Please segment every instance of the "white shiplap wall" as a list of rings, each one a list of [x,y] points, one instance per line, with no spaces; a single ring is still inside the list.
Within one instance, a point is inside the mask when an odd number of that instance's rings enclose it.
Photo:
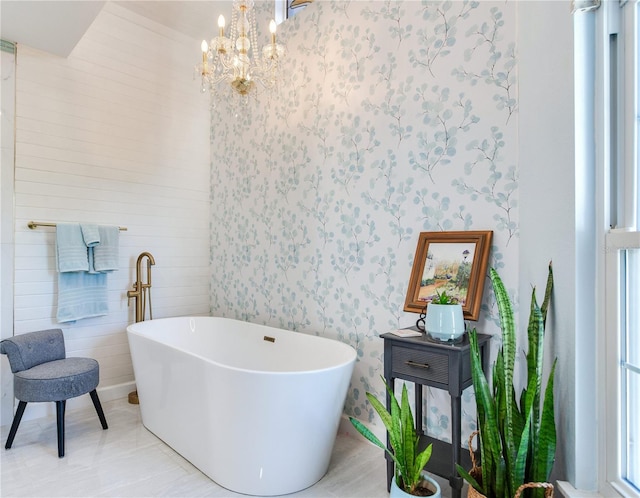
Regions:
[[[0,122],[0,190],[0,338],[4,339],[12,336],[13,332],[14,221],[13,209],[14,157],[15,89],[15,45],[2,41],[0,52],[0,105],[1,109]],[[12,377],[8,361],[1,361],[0,366],[0,422],[11,421],[13,414],[13,406]]]
[[[133,319],[134,306],[127,307],[126,291],[132,288],[137,256],[144,250],[154,254],[152,298],[154,318],[209,313],[209,114],[207,98],[199,93],[199,83],[193,80],[193,66],[200,56],[198,42],[135,14],[118,5],[108,3],[67,59],[19,45],[17,59],[15,201],[15,334],[59,326],[64,330],[68,355],[95,357],[101,364],[100,390],[106,395],[134,379],[125,328]],[[60,325],[55,322],[57,282],[54,257],[55,228],[27,229],[28,220],[62,222],[87,222],[125,226],[129,229],[120,236],[120,270],[108,275],[110,315]]]

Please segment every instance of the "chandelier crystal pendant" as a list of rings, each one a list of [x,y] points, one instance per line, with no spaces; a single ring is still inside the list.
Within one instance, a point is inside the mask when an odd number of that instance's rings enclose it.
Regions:
[[[208,89],[216,95],[218,86],[227,84],[241,96],[246,98],[255,88],[258,81],[265,89],[275,86],[279,60],[284,56],[284,47],[276,42],[276,22],[272,20],[269,26],[271,37],[270,43],[264,46],[262,51],[257,50],[257,33],[254,0],[234,0],[229,38],[225,37],[225,19],[221,14],[218,19],[218,36],[212,39],[208,45],[205,39],[201,44],[202,54],[202,63],[196,66],[196,73],[201,76],[202,83],[201,90],[204,94]]]

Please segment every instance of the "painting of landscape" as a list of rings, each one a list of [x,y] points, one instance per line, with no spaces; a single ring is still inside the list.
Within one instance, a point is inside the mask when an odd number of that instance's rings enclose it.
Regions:
[[[463,307],[466,303],[472,267],[475,255],[476,244],[471,242],[467,243],[432,242],[428,245],[426,258],[418,295],[419,301],[429,302],[435,298],[438,293],[446,292],[447,295],[456,299]]]
[[[419,236],[404,306],[404,312],[424,313],[429,303],[438,301],[438,296],[446,292],[446,297],[452,298],[462,305],[464,319],[469,320],[478,320],[482,300],[482,296],[491,246],[492,231],[443,231],[439,232],[421,232]]]

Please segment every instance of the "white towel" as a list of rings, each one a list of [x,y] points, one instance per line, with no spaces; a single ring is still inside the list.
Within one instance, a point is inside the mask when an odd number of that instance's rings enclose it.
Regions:
[[[93,270],[100,272],[118,270],[119,248],[119,227],[115,226],[99,225],[98,227],[100,238],[100,244],[93,247]]]
[[[107,273],[101,273],[91,274],[85,271],[79,272],[64,272],[58,274],[58,307],[56,315],[58,322],[62,323],[90,317],[100,316],[108,314]]]
[[[89,267],[87,251],[87,247],[82,236],[82,232],[79,224],[58,223],[56,229],[56,267],[58,272],[88,271]]]

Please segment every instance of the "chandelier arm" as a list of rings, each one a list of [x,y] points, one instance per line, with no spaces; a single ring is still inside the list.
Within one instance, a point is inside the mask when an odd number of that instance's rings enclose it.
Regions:
[[[232,70],[234,66],[233,63],[233,55],[222,55],[218,54],[218,56],[213,60],[217,61],[220,66],[226,71]]]

